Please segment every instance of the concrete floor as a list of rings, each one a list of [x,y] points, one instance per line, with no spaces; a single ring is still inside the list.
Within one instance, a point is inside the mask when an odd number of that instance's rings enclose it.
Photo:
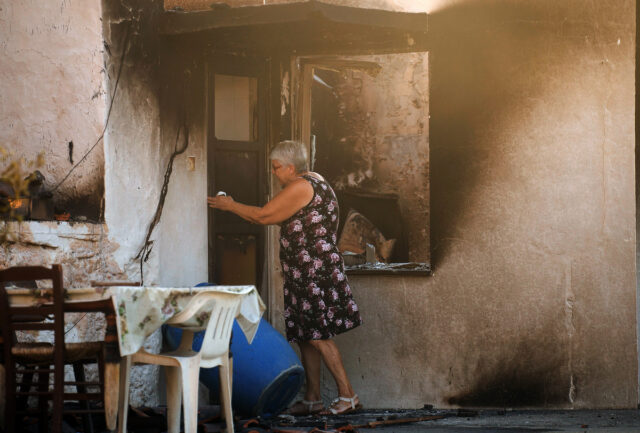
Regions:
[[[443,432],[447,433],[462,432],[498,432],[502,433],[523,432],[640,432],[640,410],[614,410],[591,411],[584,410],[566,411],[516,410],[446,411],[434,410],[406,411],[390,411],[372,411],[332,418],[320,418],[316,417],[296,418],[296,422],[288,426],[281,424],[281,429],[295,429],[306,430],[305,423],[309,427],[319,427],[318,422],[327,422],[327,427],[337,427],[344,424],[361,425],[366,424],[370,421],[439,415],[442,419],[415,423],[378,426],[374,429],[361,427],[357,429],[360,433],[371,431],[372,433],[389,432],[407,433],[420,432]]]
[[[345,429],[343,433],[413,433],[418,432],[441,433],[457,433],[468,432],[472,433],[561,432],[591,433],[600,432],[630,433],[635,432],[640,433],[640,410],[577,410],[573,411],[529,410],[449,410],[424,409],[420,410],[368,410],[346,415],[331,417],[312,416],[308,417],[281,416],[274,418],[256,420],[260,425],[254,424],[247,428],[242,427],[248,420],[236,420],[235,429],[237,433],[257,432],[300,433],[309,433],[315,429],[328,433],[336,433],[338,428],[349,424],[355,426],[354,430]],[[146,415],[162,414],[160,421],[148,418],[136,420],[136,413],[129,412],[130,431],[163,432],[166,425],[165,408],[145,409]],[[202,425],[206,433],[219,433],[224,431],[224,424],[218,419],[219,406],[206,406],[200,408],[200,420],[210,419],[211,424]],[[388,425],[378,425],[373,428],[364,426],[371,422],[384,421],[400,421],[404,418],[439,417],[441,418],[428,421]],[[25,432],[37,432],[37,425],[26,426]],[[79,426],[64,431],[75,432],[79,430]],[[98,427],[95,431],[103,431]]]

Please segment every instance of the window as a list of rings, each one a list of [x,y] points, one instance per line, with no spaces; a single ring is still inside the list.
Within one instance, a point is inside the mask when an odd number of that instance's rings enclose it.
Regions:
[[[258,96],[257,92],[258,80],[254,77],[215,74],[215,132],[217,140],[252,141],[257,141],[257,126],[255,122]]]
[[[309,144],[312,168],[326,177],[336,192],[341,208],[341,223],[339,229],[339,245],[350,273],[374,272],[393,273],[417,272],[428,273],[430,257],[429,238],[429,142],[428,132],[429,104],[428,53],[399,54],[339,57],[310,57],[297,59],[295,75],[300,82],[298,99],[299,139]],[[376,259],[366,263],[366,243],[374,246]]]

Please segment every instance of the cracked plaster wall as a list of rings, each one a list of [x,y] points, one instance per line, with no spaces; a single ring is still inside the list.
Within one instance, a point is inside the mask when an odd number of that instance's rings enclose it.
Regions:
[[[203,51],[194,47],[174,46],[170,40],[161,40],[158,31],[162,0],[124,0],[117,2],[103,1],[105,42],[109,48],[107,60],[110,91],[115,85],[123,49],[127,50],[111,120],[105,138],[105,217],[111,238],[121,244],[113,258],[133,281],[143,280],[145,285],[188,287],[207,280],[206,138],[205,133],[205,64],[202,57]],[[132,374],[131,393],[132,404],[150,406],[161,403],[164,390],[157,366],[138,366]],[[160,221],[151,236],[151,251],[140,274],[140,261],[136,256],[142,246],[159,201],[166,168],[173,152],[183,145],[185,124],[189,131],[187,151],[175,158]],[[157,332],[146,343],[151,350],[159,350],[162,337]],[[194,170],[189,170],[189,157],[194,159]]]
[[[168,154],[160,145],[159,109],[157,13],[162,7],[161,1],[60,1],[51,2],[16,2],[0,1],[0,45],[5,61],[1,64],[0,97],[0,135],[2,142],[18,155],[32,158],[38,151],[44,151],[47,164],[43,172],[50,182],[63,176],[70,168],[67,141],[74,141],[74,163],[97,140],[105,126],[110,97],[119,83],[103,145],[102,141],[60,188],[62,193],[76,196],[87,191],[86,185],[100,185],[98,204],[102,198],[102,182],[105,190],[105,224],[42,222],[26,222],[11,226],[16,241],[0,249],[0,267],[15,265],[63,263],[66,285],[71,287],[86,286],[90,280],[121,280],[140,281],[140,261],[135,258],[142,244],[157,204]],[[131,399],[133,405],[154,405],[159,403],[157,367],[137,367],[132,374]],[[82,319],[72,332],[73,338],[100,337],[102,322],[99,316]],[[144,269],[145,285],[158,284],[158,255],[152,250]],[[156,333],[146,342],[152,350],[160,347],[160,334]],[[89,190],[86,201],[96,199],[95,188]],[[120,63],[125,48],[124,65],[119,79]]]
[[[102,224],[56,222],[11,222],[9,226],[9,234],[12,242],[0,246],[0,270],[12,266],[61,264],[63,268],[64,287],[89,287],[92,280],[126,280],[127,276],[120,269],[113,259],[113,253],[119,245],[109,240],[107,226]],[[65,328],[67,332],[66,337],[68,341],[98,341],[104,337],[105,322],[103,314],[91,313],[84,315],[79,313],[66,315]],[[97,369],[91,366],[86,369],[89,380],[97,374]],[[52,337],[51,333],[45,333],[36,341],[51,341]],[[73,380],[72,369],[69,365],[66,373],[68,380]],[[32,339],[36,338],[33,334],[25,333],[21,338]]]
[[[100,3],[59,0],[43,2],[31,0],[18,2],[7,0],[0,0],[0,56],[3,60],[0,69],[0,144],[15,154],[31,160],[40,152],[45,153],[45,166],[40,169],[46,179],[46,185],[49,189],[60,182],[67,173],[96,142],[103,130],[106,105]],[[98,220],[103,193],[104,163],[102,144],[100,142],[85,160],[56,192],[54,199],[58,207],[76,211],[93,220]],[[69,142],[73,142],[73,156],[69,157]]]
[[[441,1],[430,17],[432,48],[430,55],[430,137],[432,252],[435,273],[429,278],[350,277],[365,325],[336,338],[355,389],[366,407],[479,406],[507,407],[636,408],[637,402],[634,133],[635,2],[559,1]],[[335,395],[329,375],[325,372],[325,398]]]

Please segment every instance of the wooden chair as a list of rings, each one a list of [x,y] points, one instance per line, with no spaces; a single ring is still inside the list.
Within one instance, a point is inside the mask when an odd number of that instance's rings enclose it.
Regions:
[[[52,432],[61,432],[63,413],[79,413],[84,415],[85,431],[92,431],[93,427],[90,418],[90,413],[103,411],[99,409],[91,409],[88,404],[88,400],[102,400],[103,382],[86,382],[84,375],[84,365],[90,363],[98,363],[101,378],[103,375],[103,342],[65,343],[64,316],[65,310],[62,269],[61,265],[52,265],[51,269],[37,266],[17,267],[0,271],[0,315],[2,356],[6,374],[5,387],[5,432],[15,432],[19,426],[16,422],[19,415],[33,413],[39,414],[39,430],[43,432],[48,430],[48,400],[53,400]],[[51,296],[45,298],[42,304],[31,306],[11,306],[6,289],[6,283],[13,282],[19,287],[32,287],[33,281],[48,280],[52,283]],[[53,343],[33,342],[23,342],[18,340],[16,331],[53,331]],[[77,400],[85,403],[82,409],[64,410],[64,400]],[[74,368],[75,380],[71,382],[64,382],[64,369],[66,364],[72,364]],[[30,409],[26,405],[28,396],[35,396],[38,400],[38,408]],[[76,393],[67,393],[64,389],[65,385],[76,386]],[[34,386],[32,382],[34,374],[38,376],[36,392],[31,390]],[[99,386],[100,392],[87,392],[87,387]],[[53,374],[53,390],[49,385],[49,374]],[[23,379],[18,383],[18,376]]]

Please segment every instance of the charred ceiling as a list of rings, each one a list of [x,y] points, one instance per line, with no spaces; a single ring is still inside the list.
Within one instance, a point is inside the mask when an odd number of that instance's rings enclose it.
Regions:
[[[205,40],[210,47],[222,51],[244,51],[257,53],[336,54],[381,53],[427,51],[428,16],[424,13],[406,13],[341,6],[311,0],[306,2],[234,8],[223,8],[202,12],[169,11],[164,13],[161,31],[163,35],[181,38],[190,38],[196,35],[199,40]]]

